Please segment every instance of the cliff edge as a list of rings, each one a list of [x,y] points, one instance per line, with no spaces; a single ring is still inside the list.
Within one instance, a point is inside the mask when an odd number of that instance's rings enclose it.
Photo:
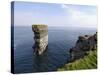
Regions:
[[[97,50],[93,50],[95,51],[90,51],[88,55],[87,55],[82,58],[76,60],[72,62],[70,62],[67,64],[66,64],[58,69],[58,71],[62,71],[71,70],[81,70],[85,69],[83,70],[88,69],[96,69],[97,67]]]
[[[75,46],[70,49],[70,60],[72,61],[83,57],[85,57],[83,56],[88,54],[90,50],[96,50],[97,48],[97,33],[93,34],[95,35],[91,35],[79,36]]]
[[[70,54],[70,58],[69,63],[65,64],[65,65],[59,68],[58,67],[58,71],[73,70],[89,69],[96,69],[97,67],[97,32],[93,35],[89,35],[79,36],[77,41],[74,47],[71,48],[69,52]]]

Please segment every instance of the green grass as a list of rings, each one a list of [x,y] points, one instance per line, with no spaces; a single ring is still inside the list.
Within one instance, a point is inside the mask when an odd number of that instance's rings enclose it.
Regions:
[[[62,67],[57,70],[59,71],[72,70],[76,70],[89,69],[96,69],[97,67],[97,51],[95,49],[94,51],[90,51],[89,54],[90,55],[88,55],[83,58],[77,60],[73,62],[66,64]]]
[[[46,27],[47,29],[48,26],[44,24],[33,24],[32,27],[37,27],[42,28]]]
[[[33,24],[32,26],[32,30],[36,32],[35,33],[39,34],[39,35],[44,33],[48,33],[48,26],[43,24]]]

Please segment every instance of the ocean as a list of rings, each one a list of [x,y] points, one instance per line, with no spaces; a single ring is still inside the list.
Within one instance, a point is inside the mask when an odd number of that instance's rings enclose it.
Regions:
[[[66,27],[48,27],[48,48],[45,53],[41,56],[37,56],[34,52],[33,48],[32,47],[34,44],[34,32],[33,34],[31,26],[24,26],[26,27],[19,26],[15,26],[14,29],[14,72],[17,73],[22,73],[43,72],[57,71],[57,69],[67,63],[69,59],[69,49],[73,47],[75,44],[78,38],[78,36],[83,35],[90,35],[94,34],[97,30],[96,28],[82,28],[72,27],[74,28]]]

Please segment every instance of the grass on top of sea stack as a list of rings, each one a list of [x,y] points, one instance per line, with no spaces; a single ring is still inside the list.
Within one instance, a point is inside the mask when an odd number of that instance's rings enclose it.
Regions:
[[[48,32],[48,26],[44,24],[33,24],[32,26],[32,30],[37,33],[44,33]]]
[[[33,24],[32,27],[44,28],[45,28],[49,27],[45,24]]]
[[[93,50],[95,51],[90,51],[89,54],[90,55],[84,56],[84,58],[79,59],[70,63],[66,64],[62,67],[58,69],[58,71],[62,71],[71,70],[78,70],[91,69],[96,69],[97,67],[97,50]]]

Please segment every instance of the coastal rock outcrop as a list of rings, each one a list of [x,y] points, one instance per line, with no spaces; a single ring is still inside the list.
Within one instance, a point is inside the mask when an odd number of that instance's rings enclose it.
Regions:
[[[79,37],[77,41],[75,46],[74,47],[70,49],[70,61],[72,61],[78,59],[82,57],[84,57],[84,55],[87,55],[90,50],[94,50],[97,49],[97,31],[94,35],[90,35],[80,36]]]
[[[34,50],[36,54],[40,55],[47,49],[48,43],[48,26],[46,25],[34,25],[36,24],[32,25],[32,29],[34,33],[34,37],[35,43],[33,47]]]

